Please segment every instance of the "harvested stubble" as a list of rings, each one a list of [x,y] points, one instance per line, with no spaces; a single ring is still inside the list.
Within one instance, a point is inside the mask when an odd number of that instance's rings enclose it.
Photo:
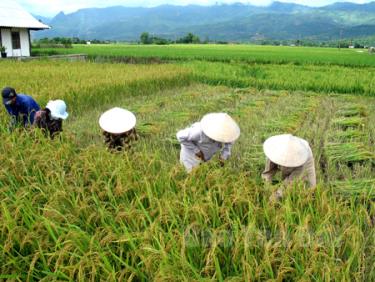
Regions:
[[[373,199],[375,198],[375,179],[357,179],[359,180],[342,181],[338,181],[333,183],[332,185],[334,189],[335,193],[344,194],[342,195],[351,196],[362,196],[369,197]]]
[[[159,122],[160,123],[145,123],[137,125],[137,131],[141,136],[145,136],[154,135],[160,133],[162,129],[163,125],[163,124]]]
[[[350,143],[328,143],[325,149],[327,158],[330,162],[335,163],[339,162],[343,163],[367,162],[365,161],[375,162],[375,154],[368,150],[363,144],[356,142]]]
[[[246,162],[256,163],[260,164],[264,164],[265,154],[264,156],[263,150],[263,146],[261,145],[251,145],[247,148],[247,152],[244,155],[245,159],[246,157]]]
[[[172,111],[174,112],[170,112],[163,114],[162,118],[165,120],[170,120],[174,119],[183,120],[187,118],[191,118],[192,114],[193,115],[195,114],[190,112],[176,111],[177,112]]]
[[[309,104],[293,110],[294,111],[288,114],[283,113],[283,115],[273,119],[267,123],[265,127],[267,131],[275,133],[295,133],[296,131],[304,120],[307,113],[313,112],[316,105],[314,101]]]
[[[277,117],[277,119],[272,120],[266,124],[266,126],[267,130],[272,131],[292,131],[298,126],[300,117],[298,113],[291,113],[293,114],[286,116],[288,117],[283,116]]]

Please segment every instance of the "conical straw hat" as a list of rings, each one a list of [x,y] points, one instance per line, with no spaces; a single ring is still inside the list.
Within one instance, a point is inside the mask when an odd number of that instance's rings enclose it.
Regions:
[[[205,115],[201,121],[201,126],[204,133],[206,135],[210,138],[218,142],[225,143],[229,143],[233,142],[239,138],[240,134],[240,129],[236,122],[226,113],[212,113]]]
[[[109,110],[102,114],[99,120],[99,124],[102,129],[108,133],[117,134],[125,133],[135,127],[136,123],[136,119],[135,115],[131,112],[127,110],[120,108],[116,107]]]
[[[307,141],[289,134],[284,134],[271,137],[264,142],[263,146],[264,152],[267,157],[274,163],[286,167],[297,167],[301,166],[307,162],[310,152],[309,146]]]

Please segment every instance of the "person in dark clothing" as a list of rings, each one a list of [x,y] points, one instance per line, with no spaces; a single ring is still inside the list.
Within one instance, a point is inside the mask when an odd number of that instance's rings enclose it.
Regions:
[[[31,126],[34,122],[35,113],[40,110],[40,108],[36,101],[31,97],[27,95],[23,94],[17,94],[14,88],[7,87],[2,90],[3,103],[7,111],[11,117],[11,121],[10,128],[12,130],[18,125],[25,127]]]
[[[115,151],[129,150],[131,147],[133,142],[139,140],[135,128],[136,122],[136,118],[134,114],[124,109],[120,108],[114,108],[109,110],[102,114],[99,120],[99,125],[103,131],[104,141],[107,146],[110,150]]]
[[[104,139],[105,144],[107,145],[109,149],[114,150],[120,151],[123,150],[130,150],[133,142],[138,140],[138,136],[136,132],[135,128],[132,129],[122,134],[112,134],[108,132],[104,131],[103,133]]]
[[[66,111],[66,105],[64,101],[60,100],[54,101],[49,101],[45,109],[38,111],[35,115],[35,126],[42,129],[46,135],[49,135],[52,139],[59,133],[63,131],[62,126],[63,120],[67,119],[68,115]]]

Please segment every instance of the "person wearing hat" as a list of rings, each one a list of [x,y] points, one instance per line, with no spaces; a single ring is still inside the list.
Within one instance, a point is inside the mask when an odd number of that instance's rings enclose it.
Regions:
[[[45,131],[45,134],[50,136],[53,139],[58,133],[62,132],[62,122],[67,119],[69,115],[66,110],[67,108],[66,103],[62,100],[50,100],[47,104],[45,109],[36,112],[34,125],[39,128]]]
[[[27,95],[23,94],[17,94],[14,88],[7,87],[2,90],[3,105],[4,104],[7,111],[12,118],[11,123],[11,128],[12,130],[17,124],[21,124],[25,127],[34,124],[34,117],[36,112],[40,110],[40,108],[36,101],[31,97]]]
[[[136,123],[136,119],[135,115],[131,112],[127,110],[120,108],[116,107],[109,110],[102,114],[99,120],[99,124],[103,132],[104,140],[109,149],[114,150],[120,151],[124,149],[127,150],[131,148],[132,142],[138,140],[138,138],[135,127]]]
[[[221,150],[220,161],[221,164],[230,157],[232,145],[240,137],[240,129],[236,122],[226,113],[211,113],[204,116],[200,122],[194,123],[191,127],[181,130],[177,134],[177,138],[181,145],[180,157],[180,161],[184,166],[187,172],[191,172],[194,168],[198,166],[203,162],[209,161],[217,152]]]
[[[264,152],[267,158],[264,172],[262,173],[262,177],[266,182],[271,182],[274,175],[279,171],[281,171],[282,178],[285,183],[289,184],[298,179],[306,180],[311,188],[316,186],[316,174],[313,153],[307,141],[301,138],[288,134],[282,134],[284,135],[279,135],[268,138],[263,145]],[[280,188],[274,196],[279,200],[282,196],[282,191]]]

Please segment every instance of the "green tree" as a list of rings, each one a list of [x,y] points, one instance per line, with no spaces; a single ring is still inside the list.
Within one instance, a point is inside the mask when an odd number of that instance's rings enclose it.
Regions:
[[[200,43],[200,38],[192,33],[188,33],[185,37],[183,37],[177,41],[178,43],[193,44],[191,43],[195,44]]]
[[[140,37],[140,40],[142,44],[151,44],[151,40],[150,36],[148,32],[143,32]]]

